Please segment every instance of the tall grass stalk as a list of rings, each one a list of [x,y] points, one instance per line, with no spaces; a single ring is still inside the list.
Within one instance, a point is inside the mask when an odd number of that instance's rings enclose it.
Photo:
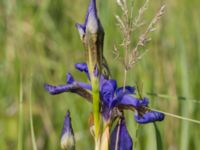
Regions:
[[[155,133],[157,146],[157,150],[163,150],[163,146],[162,137],[160,132],[158,128],[156,123],[153,123],[155,129]]]
[[[186,97],[190,97],[189,90],[189,81],[187,65],[186,52],[183,41],[180,41],[180,44],[182,48],[181,47],[182,51],[181,56],[180,62],[181,60],[181,67],[182,83],[182,93],[184,93]],[[180,147],[181,150],[186,150],[190,147],[188,147],[189,143],[189,138],[190,140],[189,133],[189,122],[187,121],[182,120],[181,132]],[[191,109],[187,106],[190,106],[186,103],[182,103],[181,114],[183,116],[185,116],[189,117],[190,115],[189,109]]]
[[[179,96],[181,95],[177,96],[173,96],[159,93],[152,92],[154,93],[150,92],[146,92],[145,94],[150,96],[155,97],[163,98],[165,100],[174,99],[180,101],[186,102],[189,103],[187,102],[191,103],[200,104],[200,100],[188,98],[184,96]],[[160,98],[159,100],[161,100]]]
[[[31,73],[30,79],[29,94],[29,112],[30,124],[31,134],[31,138],[32,142],[33,150],[37,150],[36,139],[35,138],[34,127],[33,122],[32,107],[32,75]]]
[[[162,111],[155,109],[151,108],[151,110],[163,113],[168,116],[169,116],[179,119],[189,122],[193,123],[200,124],[200,121],[198,120],[193,119],[185,117],[184,117],[174,114],[163,111]]]
[[[23,148],[23,132],[24,122],[23,118],[24,120],[23,113],[23,88],[22,77],[22,73],[20,73],[20,81],[19,96],[19,111],[18,126],[18,150],[22,150]]]

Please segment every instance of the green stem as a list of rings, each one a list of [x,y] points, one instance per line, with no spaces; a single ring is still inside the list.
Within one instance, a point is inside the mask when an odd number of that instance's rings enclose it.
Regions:
[[[100,123],[99,108],[99,79],[95,77],[92,77],[91,80],[92,84],[92,88],[93,104],[93,108],[94,118],[95,134],[95,139],[98,139],[99,137]]]
[[[90,46],[93,44],[89,44],[88,51],[88,62],[89,72],[91,79],[92,90],[93,104],[94,123],[95,133],[95,141],[98,141],[99,137],[100,124],[99,107],[99,101],[100,103],[99,97],[100,99],[99,92],[99,77],[94,75],[94,71],[97,64],[97,62],[96,58],[93,54],[93,52],[94,46]],[[100,67],[98,65],[97,67],[99,67],[98,70],[99,71],[100,71]]]

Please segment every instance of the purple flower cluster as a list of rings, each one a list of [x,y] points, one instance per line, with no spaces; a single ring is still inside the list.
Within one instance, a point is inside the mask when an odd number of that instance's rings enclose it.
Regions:
[[[121,87],[119,87],[118,89],[116,80],[110,79],[105,79],[103,75],[101,75],[100,78],[100,83],[99,87],[100,91],[100,99],[101,113],[103,118],[105,122],[110,121],[111,118],[115,107],[121,111],[124,109],[136,110],[134,115],[135,121],[139,123],[140,124],[144,124],[153,122],[158,121],[162,121],[164,118],[164,114],[159,112],[153,111],[152,111],[148,108],[148,104],[149,102],[147,98],[140,99],[135,96],[135,88],[131,86]],[[56,95],[54,94],[59,94],[65,92],[70,92],[74,93],[79,94],[78,90],[81,88],[86,90],[86,91],[90,92],[92,88],[90,84],[78,81],[74,79],[72,75],[68,72],[66,79],[67,79],[66,84],[55,86],[49,84],[45,84],[45,89],[51,94]],[[121,126],[118,128],[121,128],[120,133],[120,138],[121,140],[128,139],[125,141],[131,141],[129,137],[130,137],[127,131],[125,123],[125,120],[122,116],[121,123],[122,124],[115,126]],[[82,72],[84,72],[87,76],[90,81],[90,76],[88,70],[87,64],[85,63],[77,63],[79,64],[75,64],[75,68]],[[114,130],[111,137],[111,144],[114,136],[115,137],[116,128]],[[125,144],[121,144],[123,148]],[[119,141],[119,143],[124,143],[120,141]],[[82,96],[85,98],[85,96],[81,95]],[[69,123],[65,123],[66,125]],[[126,150],[125,148],[122,150]],[[128,146],[127,143],[126,146]],[[127,150],[129,150],[128,147]]]
[[[105,121],[106,121],[110,120],[112,112],[112,110],[117,106],[120,110],[129,108],[135,110],[135,114],[134,117],[137,122],[141,124],[149,123],[151,122],[158,121],[162,121],[164,118],[164,114],[159,112],[152,111],[148,108],[148,104],[149,102],[147,98],[140,99],[135,97],[135,88],[131,86],[121,87],[119,87],[118,89],[116,80],[110,79],[109,80],[105,79],[103,75],[101,75],[100,80],[100,85],[99,89],[100,89],[101,111],[103,117]],[[70,92],[80,94],[76,92],[79,88],[82,88],[86,90],[91,91],[92,88],[90,84],[84,83],[85,82],[76,81],[70,73],[69,74],[68,72],[66,80],[67,78],[66,84],[55,86],[49,84],[45,84],[45,89],[51,94],[56,95],[54,94],[59,94],[65,92]],[[79,64],[75,64],[75,68],[79,70],[80,71],[85,72],[85,73],[90,81],[90,76],[88,72],[87,64],[85,63],[77,63]]]

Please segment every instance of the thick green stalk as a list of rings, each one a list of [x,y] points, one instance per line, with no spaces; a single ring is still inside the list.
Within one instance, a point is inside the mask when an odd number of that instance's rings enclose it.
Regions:
[[[92,79],[91,77],[92,87],[93,105],[93,108],[94,118],[95,134],[95,138],[99,138],[100,123],[99,108],[99,79],[94,77]]]
[[[98,35],[87,32],[85,39],[85,46],[87,51],[86,52],[87,57],[88,61],[87,63],[89,68],[89,72],[91,79],[92,90],[93,104],[94,123],[95,131],[95,140],[97,143],[99,138],[100,139],[99,133],[100,127],[100,123],[99,106],[100,102],[99,89],[99,75],[95,75],[94,73],[98,68],[98,74],[101,74],[101,68],[102,54],[100,49],[99,51],[99,45],[97,41],[98,37]]]

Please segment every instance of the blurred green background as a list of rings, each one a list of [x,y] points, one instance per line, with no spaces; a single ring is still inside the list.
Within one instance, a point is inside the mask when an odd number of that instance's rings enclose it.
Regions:
[[[83,22],[89,0],[7,0],[0,0],[0,150],[10,150],[17,149],[18,133],[18,128],[23,127],[23,149],[32,149],[30,122],[30,99],[32,103],[33,122],[37,147],[40,150],[44,150],[48,149],[52,150],[59,149],[60,143],[60,136],[65,114],[68,109],[71,111],[72,122],[76,137],[76,148],[79,150],[84,149],[93,150],[93,139],[89,133],[88,124],[88,117],[91,110],[91,105],[78,96],[69,93],[53,96],[49,95],[42,86],[46,82],[57,85],[65,83],[65,77],[67,72],[71,72],[78,80],[86,81],[86,77],[74,69],[74,62],[85,62],[84,50],[77,31],[74,25],[77,22]],[[158,25],[158,30],[151,35],[152,41],[146,46],[150,50],[132,70],[128,72],[128,84],[133,85],[137,82],[143,82],[143,93],[151,99],[151,107],[163,111],[189,118],[200,120],[200,105],[198,99],[200,99],[200,82],[199,78],[200,74],[200,0],[151,0],[143,19],[148,23],[158,10],[162,4],[166,4],[166,13],[162,18]],[[169,150],[199,150],[200,125],[172,117],[166,116],[166,120],[157,124],[161,134],[164,149]],[[119,43],[121,36],[116,24],[115,15],[120,13],[115,0],[97,0],[100,18],[106,32],[105,39],[104,52],[112,72],[114,78],[118,80],[118,85],[123,85],[123,67],[119,61],[115,61],[112,51],[114,44]],[[137,149],[145,150],[152,150],[156,149],[156,139],[152,123],[140,127],[136,135],[136,124],[134,121],[132,112],[127,112],[128,129],[135,141],[137,141]],[[19,111],[20,91],[22,92],[22,122],[19,127]],[[153,97],[147,94],[153,92],[167,95],[171,98]],[[135,0],[135,6],[134,11],[137,15],[138,8],[143,4],[143,1]],[[139,33],[136,32],[133,36],[133,43],[135,43]],[[187,97],[186,101],[177,98],[181,96]],[[22,86],[20,90],[20,82]]]

